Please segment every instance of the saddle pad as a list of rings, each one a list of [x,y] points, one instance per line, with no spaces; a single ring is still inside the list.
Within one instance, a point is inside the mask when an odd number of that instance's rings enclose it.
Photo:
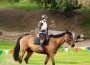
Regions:
[[[40,45],[40,38],[36,37],[34,40],[34,42],[36,45]]]
[[[40,45],[40,38],[36,37],[34,40],[34,42],[36,45]],[[48,40],[45,40],[43,44],[46,45],[48,45],[50,38],[50,36],[48,36]]]

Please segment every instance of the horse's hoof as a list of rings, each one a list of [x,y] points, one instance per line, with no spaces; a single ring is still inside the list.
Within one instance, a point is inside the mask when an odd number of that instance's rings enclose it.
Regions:
[[[19,61],[20,65],[22,62],[23,61]]]
[[[24,60],[27,65],[28,63],[28,62],[26,58]]]

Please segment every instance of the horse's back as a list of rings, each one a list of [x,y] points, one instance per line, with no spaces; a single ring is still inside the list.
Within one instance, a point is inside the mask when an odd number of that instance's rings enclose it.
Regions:
[[[54,38],[50,38],[50,41],[49,41],[48,45],[46,45],[44,46],[44,51],[43,52],[39,50],[39,45],[37,45],[35,44],[34,39],[37,37],[35,35],[27,35],[25,36],[21,39],[21,42],[22,42],[23,46],[25,47],[26,46],[27,48],[30,48],[30,50],[34,52],[45,54],[48,53],[49,51],[52,51],[54,46],[56,46],[53,43],[54,42]],[[52,47],[53,46],[53,47]],[[51,48],[52,47],[52,48]]]
[[[30,42],[34,41],[32,39],[36,36],[34,35],[27,35],[23,36],[20,40],[20,45],[25,46],[27,46],[28,47],[30,43]]]

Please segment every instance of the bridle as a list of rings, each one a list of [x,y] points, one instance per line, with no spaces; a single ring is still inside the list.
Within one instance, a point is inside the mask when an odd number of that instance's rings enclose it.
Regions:
[[[69,47],[69,45],[72,46],[72,45],[65,41],[63,43],[65,42],[69,44],[68,45],[64,47],[64,49]],[[59,50],[58,49],[58,51],[59,51]]]

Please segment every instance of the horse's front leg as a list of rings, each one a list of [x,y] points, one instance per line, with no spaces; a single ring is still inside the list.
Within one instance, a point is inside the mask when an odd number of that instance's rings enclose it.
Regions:
[[[49,55],[48,54],[45,60],[44,65],[46,65],[47,64],[49,59],[50,59]]]
[[[52,65],[55,65],[54,56],[53,52],[52,54],[51,52],[50,56],[52,63]]]

